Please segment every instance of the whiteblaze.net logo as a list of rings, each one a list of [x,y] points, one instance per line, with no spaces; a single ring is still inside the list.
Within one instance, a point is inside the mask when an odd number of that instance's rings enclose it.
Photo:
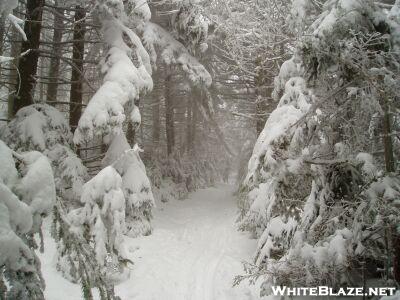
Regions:
[[[353,287],[341,288],[336,290],[327,286],[309,287],[296,287],[276,286],[272,286],[272,294],[275,296],[333,296],[331,297],[340,296],[344,296],[348,297],[355,296],[391,296],[395,294],[396,288],[392,287],[365,288],[361,287]]]

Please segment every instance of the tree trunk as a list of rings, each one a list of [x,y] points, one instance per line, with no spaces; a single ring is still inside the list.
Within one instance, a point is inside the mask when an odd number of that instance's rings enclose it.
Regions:
[[[191,152],[194,156],[196,153],[196,146],[195,148],[196,140],[196,127],[198,119],[198,109],[196,105],[195,99],[192,99],[191,102],[191,111],[192,113],[190,131],[190,139],[191,145],[190,143]]]
[[[258,96],[256,100],[256,115],[257,119],[256,124],[256,132],[258,137],[264,128],[266,120],[265,120],[264,116],[266,113],[266,105],[265,98],[261,96]]]
[[[187,101],[186,110],[186,151],[189,153],[191,153],[193,148],[193,138],[192,133],[193,113],[193,101],[192,99],[188,99]]]
[[[14,63],[9,63],[10,69],[8,75],[9,80],[8,89],[9,96],[8,97],[8,119],[11,120],[14,115],[14,103],[16,96],[17,90],[18,90],[17,86],[18,80],[18,71],[17,73],[18,60]],[[18,57],[20,53],[20,43],[11,43],[11,47],[10,54],[11,57]],[[11,40],[19,40],[21,36],[19,32],[13,26],[11,29]],[[13,11],[13,14],[18,17],[19,15],[17,11],[19,7]]]
[[[166,129],[167,147],[167,151],[168,157],[173,152],[175,144],[174,119],[174,111],[172,95],[171,86],[172,88],[171,76],[169,73],[166,77],[165,82],[165,97],[166,119]]]
[[[207,123],[207,125],[214,129],[214,131],[218,138],[220,142],[224,147],[227,153],[231,156],[233,156],[233,153],[230,147],[226,141],[224,134],[219,126],[218,122],[215,119],[215,115],[212,111],[210,107],[209,100],[208,101],[209,96],[205,96],[203,91],[199,90],[200,100],[200,104],[199,108],[203,116],[203,117]]]
[[[3,54],[4,47],[5,31],[5,19],[6,21],[5,15],[0,14],[0,56],[4,55]],[[2,78],[2,73],[5,72],[1,66],[0,67],[0,78]]]
[[[126,137],[128,142],[131,147],[133,147],[136,141],[135,140],[135,136],[136,132],[134,128],[131,120],[128,120],[128,123]]]
[[[74,19],[74,27],[73,40],[74,40],[72,52],[72,59],[73,65],[71,75],[70,103],[69,114],[69,122],[72,132],[74,132],[78,124],[81,115],[82,107],[82,93],[83,71],[84,47],[85,25],[85,20],[86,12],[84,8],[78,5],[76,7]]]
[[[44,0],[28,0],[26,6],[26,14],[24,30],[28,40],[23,42],[21,48],[22,53],[29,50],[31,51],[19,59],[18,68],[20,74],[19,81],[19,90],[14,103],[13,112],[16,113],[21,108],[30,105],[34,103],[34,98],[35,76],[37,72],[41,29],[42,13],[44,4]]]
[[[395,172],[395,163],[393,151],[393,146],[391,124],[391,115],[390,108],[387,97],[383,95],[383,107],[384,111],[383,122],[383,132],[384,154],[385,159],[386,171],[389,173]],[[400,234],[396,226],[392,226],[391,231],[391,241],[393,248],[393,275],[396,282],[400,284]]]
[[[131,114],[133,107],[134,106],[130,103],[127,103],[125,106],[125,111],[129,112],[128,116],[126,119],[127,124],[127,128],[126,137],[129,144],[132,148],[137,142],[136,140],[137,134],[138,124],[134,124],[131,119]],[[139,107],[139,101],[135,101],[135,105]]]
[[[0,56],[3,55],[4,42],[5,32],[5,17],[4,15],[0,15]]]
[[[152,141],[155,147],[159,144],[160,138],[160,99],[159,95],[154,95],[153,97],[152,116]]]
[[[45,58],[41,57],[39,57],[38,66],[38,76],[39,78],[43,78],[45,76],[46,64]],[[45,85],[43,81],[39,82],[39,102],[43,102],[44,100],[44,93]]]
[[[394,254],[393,261],[393,274],[394,278],[399,285],[400,283],[400,235],[397,230],[396,226],[394,226],[393,230],[395,231],[392,233],[393,237],[392,240],[392,244],[394,248],[393,250]]]
[[[62,47],[60,41],[61,43],[63,34],[64,24],[64,18],[63,20],[64,11],[61,7],[57,7],[54,12],[54,16],[53,45],[53,52],[54,56],[51,57],[49,71],[48,73],[49,81],[50,82],[47,87],[47,101],[49,102],[56,101],[57,99],[58,82],[60,67],[60,59]],[[55,1],[55,6],[58,6],[58,1]]]
[[[254,79],[255,83],[256,103],[256,109],[255,107],[257,121],[256,122],[256,132],[258,137],[264,128],[266,120],[267,106],[267,99],[271,96],[272,90],[270,86],[271,84],[270,80],[268,80],[267,75],[264,69],[266,67],[262,65],[261,58],[257,63],[258,68],[257,74]]]
[[[384,152],[386,168],[386,171],[390,173],[395,171],[395,167],[393,151],[393,143],[391,133],[391,118],[389,106],[387,102],[387,99],[385,97],[383,106],[384,110],[383,123],[383,133]]]

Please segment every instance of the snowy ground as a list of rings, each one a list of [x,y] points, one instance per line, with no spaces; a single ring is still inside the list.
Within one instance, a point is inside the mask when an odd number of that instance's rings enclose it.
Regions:
[[[244,285],[232,289],[232,281],[234,276],[243,272],[241,261],[250,259],[255,247],[256,240],[250,240],[247,235],[236,231],[234,224],[237,208],[231,189],[227,186],[220,186],[216,188],[211,188],[198,191],[191,195],[189,199],[160,204],[154,212],[154,231],[151,236],[134,239],[127,238],[127,244],[130,251],[131,259],[135,264],[132,269],[130,278],[116,287],[116,292],[122,299],[153,300],[245,300],[261,299],[254,288]],[[79,286],[70,283],[55,272],[53,261],[49,258],[54,256],[54,244],[51,239],[47,239],[46,252],[41,257],[43,263],[42,267],[47,284],[46,293],[46,300],[70,300],[81,299],[81,292]]]

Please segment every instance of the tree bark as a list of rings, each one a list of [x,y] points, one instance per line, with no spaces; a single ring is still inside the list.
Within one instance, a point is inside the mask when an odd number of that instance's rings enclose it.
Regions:
[[[384,94],[383,99],[383,108],[384,112],[383,121],[383,132],[384,154],[385,159],[386,171],[389,173],[395,172],[395,163],[393,151],[393,146],[391,124],[391,115],[390,108],[387,97]],[[394,224],[390,230],[391,234],[391,241],[393,248],[393,275],[396,282],[400,284],[400,234],[397,228]]]
[[[193,141],[192,130],[193,116],[193,112],[192,108],[193,104],[193,100],[192,99],[188,99],[187,101],[186,110],[186,151],[189,153],[191,153],[193,148]]]
[[[13,104],[13,112],[16,113],[21,108],[30,105],[34,103],[34,98],[35,76],[37,71],[39,52],[41,27],[43,6],[44,6],[44,0],[28,0],[26,6],[26,16],[24,30],[28,40],[23,42],[21,48],[22,53],[29,50],[31,51],[19,59],[18,68],[20,75],[20,77],[18,81],[19,89],[18,93],[15,98],[15,102]]]
[[[0,15],[0,55],[3,55],[4,42],[5,30],[5,17],[4,15]]]
[[[196,142],[196,127],[198,119],[198,108],[197,108],[195,100],[192,99],[191,104],[192,115],[191,126],[191,150],[193,155],[197,154],[196,153],[196,146],[195,148]]]
[[[166,128],[167,148],[167,152],[168,156],[171,155],[174,149],[175,145],[175,139],[174,118],[174,111],[171,86],[172,88],[171,75],[167,74],[165,81],[165,97],[166,119]]]
[[[10,120],[14,117],[14,103],[16,95],[18,89],[17,85],[18,81],[18,71],[17,73],[18,60],[14,63],[9,63],[10,69],[8,75],[9,80],[8,89],[9,96],[8,97],[8,114],[7,118]],[[10,54],[11,57],[18,57],[20,54],[20,43],[11,43],[11,47]],[[20,33],[13,26],[11,29],[11,40],[18,40],[20,37]],[[18,11],[19,7],[13,11],[14,16],[19,16]]]
[[[218,122],[215,119],[215,115],[212,111],[208,100],[206,96],[203,94],[204,92],[200,90],[199,92],[200,98],[200,103],[199,107],[198,107],[208,125],[209,126],[214,129],[214,131],[222,144],[228,155],[233,156],[233,153],[230,147],[226,141],[224,134],[219,126]]]
[[[74,40],[72,52],[72,60],[74,67],[72,68],[71,75],[70,103],[69,112],[69,125],[73,133],[77,127],[79,120],[81,116],[82,108],[82,98],[83,92],[82,88],[83,82],[83,69],[84,47],[85,25],[85,20],[86,12],[84,8],[78,5],[76,7],[74,19],[74,27],[73,40]]]
[[[64,12],[63,8],[57,7],[54,12],[54,19],[53,42],[53,52],[54,56],[51,57],[49,70],[48,75],[50,79],[51,83],[48,84],[47,89],[47,101],[52,102],[57,100],[58,80],[60,68],[60,59],[62,47],[61,42],[63,34],[64,22],[63,18]],[[58,1],[55,1],[55,6],[58,6]]]
[[[258,137],[264,128],[266,120],[265,119],[263,116],[266,114],[266,107],[265,98],[261,96],[256,98],[256,119],[257,117],[256,124],[256,131]]]
[[[393,234],[392,232],[393,237],[392,240],[392,244],[394,248],[393,250],[394,254],[393,261],[393,274],[394,278],[399,285],[400,283],[400,235],[397,231],[397,229],[395,225],[393,229],[394,230],[395,230]]]
[[[154,95],[153,99],[152,114],[152,141],[155,147],[159,144],[160,138],[160,97],[157,96],[159,95]]]
[[[126,137],[128,142],[131,147],[133,147],[136,141],[135,142],[135,138],[136,132],[134,128],[131,120],[128,120],[128,123]]]
[[[256,132],[258,137],[264,128],[266,120],[267,107],[268,107],[267,103],[267,99],[271,96],[272,90],[270,86],[271,84],[270,80],[268,80],[267,75],[264,69],[266,67],[262,65],[261,59],[259,59],[259,62],[257,62],[258,69],[257,74],[254,79],[255,83],[256,103]]]
[[[390,173],[395,171],[395,165],[393,151],[393,143],[391,135],[391,118],[389,106],[385,97],[383,100],[384,101],[383,106],[384,110],[383,123],[383,133],[384,153],[385,159],[386,171]]]

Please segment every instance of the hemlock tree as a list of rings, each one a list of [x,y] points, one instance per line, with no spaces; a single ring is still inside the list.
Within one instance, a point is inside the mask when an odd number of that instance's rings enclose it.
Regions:
[[[130,119],[135,124],[140,124],[140,116],[139,111],[134,102],[142,94],[151,90],[153,85],[151,77],[151,70],[150,59],[139,38],[134,32],[125,25],[126,19],[123,2],[121,1],[110,2],[98,1],[95,9],[102,26],[102,30],[104,41],[106,45],[106,54],[102,64],[103,83],[89,102],[79,121],[78,126],[74,134],[74,142],[78,144],[83,142],[92,140],[94,136],[99,136],[112,133],[118,134],[122,132],[122,125],[126,117],[124,106],[130,103],[131,109]],[[137,62],[137,68],[131,58],[132,56]],[[147,7],[146,1],[140,4]],[[130,48],[127,43],[135,48]],[[144,17],[149,18],[148,14]]]
[[[247,275],[237,277],[238,281],[247,278],[259,278],[263,281],[262,294],[269,294],[271,285],[312,286],[330,283],[334,287],[352,284],[365,284],[366,279],[377,277],[383,273],[386,283],[394,279],[398,281],[398,251],[396,247],[398,240],[399,208],[396,201],[400,194],[400,183],[396,169],[391,128],[397,124],[392,122],[389,112],[398,106],[399,63],[398,46],[398,1],[389,13],[371,1],[350,1],[335,0],[324,3],[315,21],[308,28],[309,34],[300,39],[292,59],[284,63],[275,82],[274,96],[279,102],[277,109],[272,112],[255,146],[243,188],[246,192],[240,224],[241,228],[253,232],[259,239],[254,265],[246,265]],[[300,8],[299,3],[305,1],[294,1],[293,13]]]
[[[124,207],[118,207],[118,214],[123,214],[123,219],[118,219],[120,224],[116,233],[121,234],[118,239],[118,249],[121,249],[123,241],[122,232],[135,236],[142,234],[149,234],[151,230],[150,222],[151,212],[154,202],[149,182],[143,165],[136,151],[131,149],[122,130],[127,108],[130,115],[130,121],[136,129],[142,120],[136,102],[140,96],[152,89],[151,68],[149,56],[137,35],[125,25],[127,21],[122,0],[114,3],[99,2],[96,7],[96,13],[101,21],[103,34],[107,49],[107,54],[102,64],[103,84],[92,98],[79,121],[73,140],[77,143],[93,139],[93,137],[107,135],[109,142],[109,151],[106,156],[104,166],[114,164],[118,172],[111,166],[105,168],[90,181],[94,184],[105,175],[109,181],[114,174],[116,182],[115,189],[123,188],[122,197],[120,201]],[[105,256],[99,253],[100,246],[112,259],[112,263],[122,270],[118,273],[124,273],[122,265],[118,259],[125,259],[121,253],[115,254],[116,249],[114,244],[99,246],[97,241],[95,246],[96,253],[103,258],[98,260],[101,266],[105,266]],[[150,12],[145,1],[140,3],[132,2],[133,6],[139,5],[141,13],[136,21],[140,22],[141,17],[145,23],[150,17]],[[95,215],[97,209],[86,204],[84,209],[91,209]],[[88,226],[89,219],[78,223],[82,226]],[[109,224],[105,224],[108,234],[110,233]],[[108,204],[103,202],[100,206],[100,210]],[[89,202],[82,194],[82,202]],[[128,226],[124,226],[126,218]],[[96,218],[106,218],[100,215]],[[113,210],[110,214],[117,214]],[[84,216],[84,210],[80,210]],[[102,273],[107,274],[106,269]],[[91,233],[92,237],[96,233]]]
[[[74,230],[88,242],[93,245],[94,250],[101,274],[105,276],[108,286],[107,290],[113,293],[113,284],[128,276],[130,271],[126,268],[127,260],[124,247],[122,234],[126,232],[125,218],[128,222],[128,231],[135,235],[151,233],[151,228],[149,223],[153,201],[149,183],[144,168],[137,153],[132,150],[123,153],[129,147],[122,129],[127,113],[134,128],[138,127],[141,121],[140,113],[136,102],[140,96],[152,89],[150,57],[143,46],[137,34],[126,26],[128,20],[124,10],[124,5],[122,1],[108,2],[98,1],[95,7],[95,12],[102,26],[103,37],[106,45],[106,55],[102,63],[103,83],[91,99],[79,121],[78,126],[74,134],[74,142],[78,144],[91,140],[97,136],[107,136],[110,150],[107,156],[105,166],[114,162],[116,167],[110,166],[106,167],[84,185],[81,201],[84,206],[73,211],[69,215]],[[140,7],[140,14],[136,15],[139,25],[142,17],[145,23],[150,17],[150,12],[145,1],[133,1],[128,4]],[[98,284],[93,276],[89,274],[89,284],[94,286]],[[122,147],[116,155],[114,144],[116,144]],[[149,197],[140,198],[144,188]],[[69,257],[74,260],[78,257],[73,252]],[[71,269],[70,275],[78,274]],[[139,182],[131,179],[140,178]],[[118,143],[121,139],[123,144]],[[75,260],[75,264],[80,262]]]

